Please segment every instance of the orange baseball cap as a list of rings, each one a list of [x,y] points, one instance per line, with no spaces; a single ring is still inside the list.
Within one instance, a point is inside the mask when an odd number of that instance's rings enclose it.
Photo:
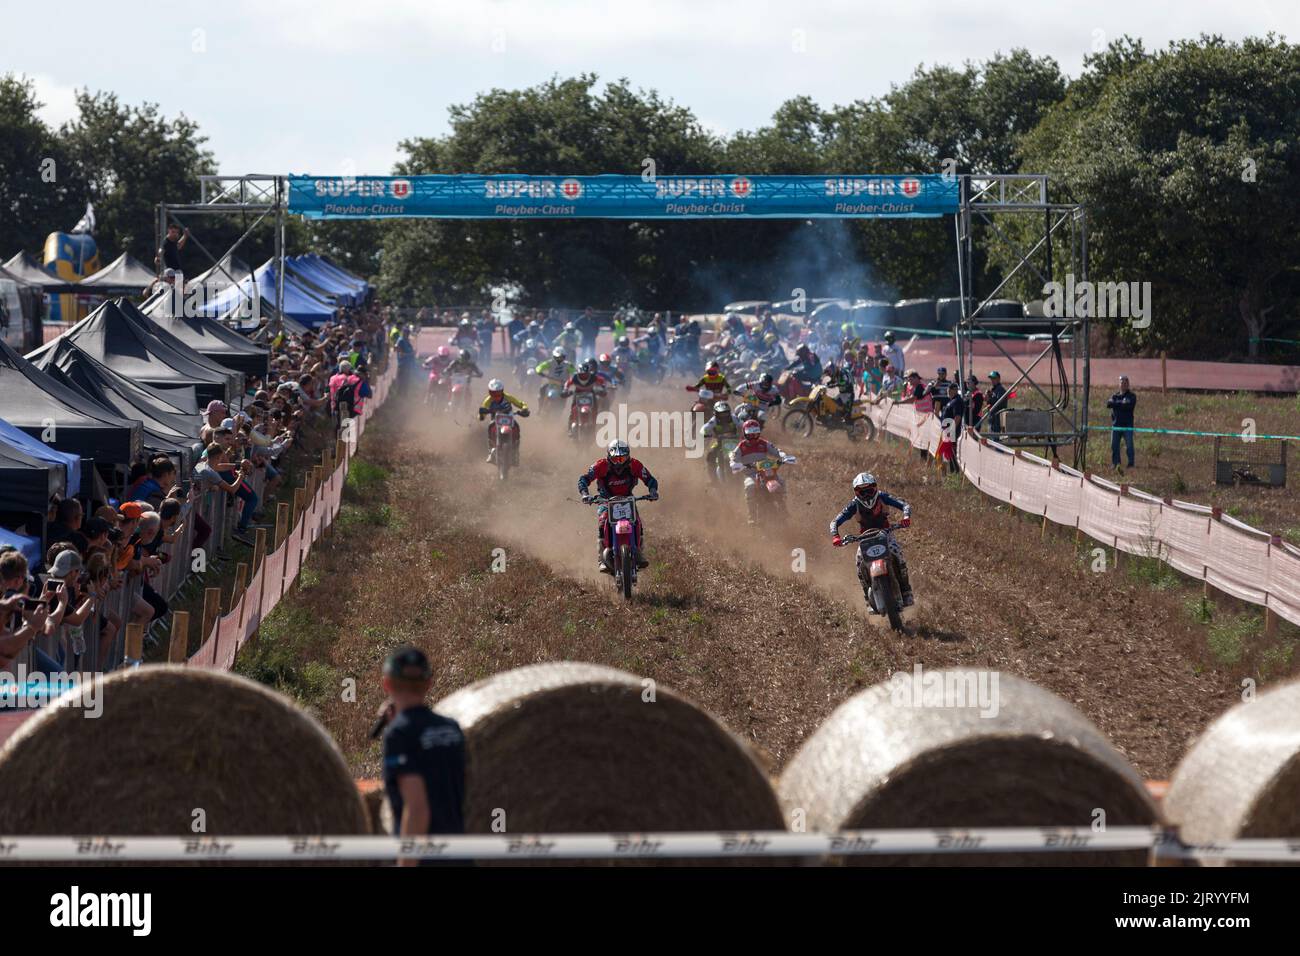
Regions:
[[[146,510],[137,502],[129,501],[121,504],[118,510],[121,515],[129,519],[138,519],[142,517]]]

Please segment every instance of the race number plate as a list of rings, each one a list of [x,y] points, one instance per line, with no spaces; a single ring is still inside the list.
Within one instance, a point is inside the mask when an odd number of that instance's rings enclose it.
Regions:
[[[507,427],[513,425],[513,416],[502,414],[504,415],[498,415],[496,421],[499,426]]]
[[[630,502],[618,502],[611,505],[611,513],[613,520],[631,520],[633,516],[633,508]]]

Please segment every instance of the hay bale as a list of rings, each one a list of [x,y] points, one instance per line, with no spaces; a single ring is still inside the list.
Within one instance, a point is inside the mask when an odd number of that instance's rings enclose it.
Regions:
[[[864,690],[840,706],[800,749],[781,776],[777,790],[788,816],[802,809],[808,830],[894,828],[1092,826],[1096,807],[1104,810],[1106,826],[1155,824],[1160,814],[1133,768],[1075,708],[1041,687],[1002,673],[987,699],[997,707],[951,706],[962,699],[950,694],[943,707],[915,694],[910,673]],[[1147,851],[1124,852],[943,854],[847,857],[841,861],[858,865],[1145,865]],[[923,676],[970,690],[981,671],[929,671]]]
[[[1300,838],[1300,680],[1259,694],[1253,701],[1236,705],[1214,721],[1195,742],[1176,769],[1163,803],[1167,820],[1179,827],[1183,840],[1194,843],[1221,842],[1241,838]],[[1207,861],[1207,865],[1226,865],[1220,861]]]
[[[642,679],[612,668],[576,663],[547,663],[507,671],[457,691],[435,706],[436,711],[457,720],[465,733],[468,763],[465,822],[467,832],[493,833],[494,813],[501,809],[508,833],[641,832],[785,829],[780,809],[768,778],[749,747],[706,712],[666,688],[657,685],[653,702],[644,701]]]
[[[21,798],[0,801],[0,833],[31,835],[193,835],[194,810],[204,810],[207,835],[361,835],[370,831],[357,788],[334,741],[318,723],[284,697],[242,677],[200,669],[166,665],[119,671],[99,680],[100,717],[88,719],[81,708],[64,705],[76,690],[23,724],[0,750],[0,788]]]

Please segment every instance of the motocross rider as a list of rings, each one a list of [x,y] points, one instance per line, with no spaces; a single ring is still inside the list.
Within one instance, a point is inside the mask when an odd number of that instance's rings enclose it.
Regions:
[[[762,424],[757,418],[751,418],[744,421],[742,428],[742,440],[732,452],[729,463],[733,472],[745,472],[744,492],[745,493],[749,524],[756,524],[756,496],[758,492],[758,471],[755,466],[761,461],[769,459],[783,460],[783,454],[779,448],[762,436]],[[778,474],[777,479],[784,493],[784,482]]]
[[[465,374],[471,377],[483,377],[483,373],[477,365],[470,350],[462,348],[455,359],[445,366],[444,375],[449,376],[457,374]]]
[[[562,389],[565,383],[574,373],[576,369],[568,362],[565,350],[557,346],[552,352],[550,358],[539,363],[535,368],[535,372],[542,380],[539,392],[539,403],[545,405],[545,396],[548,386],[554,385]]]
[[[760,366],[764,369],[784,369],[788,362],[788,358],[775,332],[767,332],[762,338],[763,348],[759,354]]]
[[[807,344],[801,344],[796,351],[796,359],[787,365],[785,370],[792,372],[795,378],[799,381],[810,386],[818,383],[822,376],[822,365],[819,357],[811,350]]]
[[[478,335],[467,315],[463,315],[452,338],[452,345],[462,349],[469,349],[478,347]]]
[[[563,348],[567,352],[577,356],[582,343],[582,336],[575,323],[569,322],[564,325],[563,329],[557,337],[555,342],[556,346]]]
[[[693,386],[685,386],[688,391],[697,392],[702,388],[706,388],[712,391],[715,398],[721,398],[730,393],[731,389],[729,384],[719,365],[715,360],[707,365],[704,376]]]
[[[590,504],[594,498],[589,492],[590,482],[596,481],[599,498],[631,495],[638,481],[644,482],[650,500],[658,500],[658,481],[640,461],[632,457],[627,443],[618,439],[608,446],[606,457],[595,461],[592,465],[578,480],[578,489],[583,502]],[[598,567],[602,572],[613,573],[607,506],[603,504],[598,508]],[[637,568],[646,568],[650,562],[644,557],[642,524],[638,515],[634,532]]]
[[[520,399],[505,392],[503,382],[499,379],[491,379],[488,384],[488,395],[483,401],[478,411],[479,419],[492,418],[498,414],[509,413],[518,408],[518,417],[528,417],[529,413],[527,405]],[[521,436],[519,424],[516,420],[513,424],[513,464],[518,464]],[[488,463],[495,462],[494,430],[495,422],[490,421],[487,434],[489,448]]]
[[[730,463],[720,460],[723,439],[737,439],[741,437],[740,425],[733,416],[731,406],[726,401],[718,401],[713,406],[714,415],[701,427],[701,436],[711,442],[706,457],[706,466],[711,480],[716,480],[715,468],[728,468]]]
[[[828,386],[834,387],[838,389],[836,400],[839,407],[839,413],[846,423],[851,423],[854,400],[854,377],[847,367],[831,362],[826,367],[823,375]]]
[[[772,373],[764,373],[759,379],[745,382],[737,386],[736,393],[744,398],[748,404],[752,405],[761,411],[765,412],[779,406],[782,401],[781,395],[775,388]]]
[[[596,371],[608,388],[617,388],[625,385],[625,375],[615,366],[612,356],[608,353],[602,353],[597,360]]]
[[[606,389],[595,369],[595,360],[587,360],[565,381],[561,397],[565,398],[584,393],[590,393],[597,409],[606,394]],[[576,437],[574,426],[576,422],[571,416],[569,437]],[[576,404],[576,399],[571,408],[571,413]]]
[[[900,527],[910,527],[910,504],[880,491],[876,479],[871,473],[858,473],[853,482],[853,499],[832,521],[829,526],[833,546],[840,547],[843,543],[838,528],[856,514],[859,521],[859,530],[884,529],[890,525],[885,506],[903,511]],[[914,604],[907,564],[894,534],[887,532],[890,553],[896,561],[902,604],[905,608]],[[857,573],[865,591],[870,588],[869,563],[860,548],[857,557]]]

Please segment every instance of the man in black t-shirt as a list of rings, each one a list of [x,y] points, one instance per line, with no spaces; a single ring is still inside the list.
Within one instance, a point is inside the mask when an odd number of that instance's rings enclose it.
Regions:
[[[183,230],[175,224],[170,224],[167,229],[166,236],[159,252],[160,263],[163,270],[172,269],[178,272],[183,272],[181,261],[181,252],[189,240],[189,228]]]
[[[395,836],[421,836],[464,832],[465,741],[457,721],[435,714],[424,702],[431,686],[431,668],[425,653],[409,645],[392,652],[384,662],[382,685],[389,699],[384,711],[388,723],[383,736],[383,773],[386,793],[393,816]],[[399,865],[412,866],[420,862],[415,858],[399,860]]]

